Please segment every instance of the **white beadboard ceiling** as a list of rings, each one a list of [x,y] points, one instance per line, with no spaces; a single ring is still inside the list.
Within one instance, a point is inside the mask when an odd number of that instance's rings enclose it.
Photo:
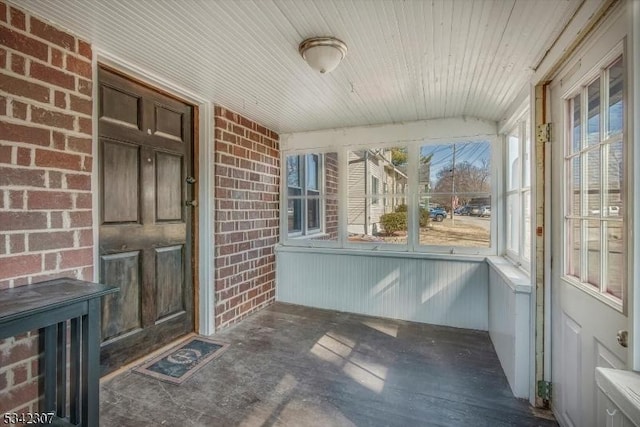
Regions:
[[[92,42],[95,47],[214,102],[243,114],[281,133],[464,116],[496,121],[503,120],[508,108],[529,80],[536,66],[583,0],[314,0],[21,0],[17,5]],[[306,37],[333,35],[347,43],[349,51],[341,65],[332,74],[322,75],[314,73],[297,53],[298,44]]]

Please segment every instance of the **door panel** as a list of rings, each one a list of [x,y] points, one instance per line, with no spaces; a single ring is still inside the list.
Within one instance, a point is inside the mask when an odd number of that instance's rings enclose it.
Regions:
[[[191,262],[192,228],[192,212],[185,204],[185,199],[192,199],[193,187],[185,182],[186,177],[193,174],[192,161],[193,109],[188,105],[133,82],[117,74],[101,68],[99,72],[100,97],[99,120],[101,215],[99,243],[102,282],[119,286],[122,292],[105,300],[103,307],[103,329],[101,357],[101,369],[104,374],[142,356],[194,330],[193,293]]]
[[[626,224],[623,213],[625,198],[620,190],[622,181],[622,165],[617,163],[613,178],[607,178],[611,149],[621,156],[623,150],[614,148],[624,143],[624,135],[619,131],[609,132],[605,113],[612,110],[608,97],[613,93],[608,88],[609,71],[616,60],[624,54],[622,44],[626,31],[626,21],[613,12],[607,24],[600,27],[599,34],[592,35],[587,47],[581,47],[560,71],[550,86],[552,134],[551,151],[552,176],[551,189],[551,227],[552,267],[551,271],[552,367],[553,394],[551,405],[561,426],[595,427],[598,420],[595,377],[596,366],[626,368],[628,350],[617,343],[617,331],[628,329],[628,319],[624,311],[624,295],[627,261],[624,247],[609,235],[625,235]]]

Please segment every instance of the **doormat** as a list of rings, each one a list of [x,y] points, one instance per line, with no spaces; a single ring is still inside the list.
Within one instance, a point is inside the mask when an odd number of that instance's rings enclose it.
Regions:
[[[134,369],[134,371],[157,379],[175,384],[181,384],[209,362],[218,357],[226,350],[229,344],[217,342],[203,337],[195,336],[165,352],[140,366]]]

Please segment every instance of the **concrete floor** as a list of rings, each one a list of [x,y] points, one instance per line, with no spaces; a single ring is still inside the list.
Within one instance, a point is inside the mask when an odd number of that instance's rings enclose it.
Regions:
[[[181,385],[173,385],[128,371],[104,382],[101,387],[101,423],[103,427],[122,426],[332,426],[556,426],[556,422],[534,417],[527,402],[513,397],[487,333],[383,319],[276,303],[214,338],[232,344],[223,355],[209,363]]]

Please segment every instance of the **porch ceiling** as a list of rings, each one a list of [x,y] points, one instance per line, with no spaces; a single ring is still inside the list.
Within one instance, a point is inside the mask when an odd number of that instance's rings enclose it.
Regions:
[[[166,0],[127,1],[109,0],[21,0],[17,4],[91,41],[96,48],[148,71],[205,98],[228,107],[281,133],[460,116],[471,116],[494,121],[501,120],[543,56],[580,4],[582,0],[435,0],[431,1],[335,0],[302,1],[298,0],[196,0],[188,1]],[[298,44],[306,37],[332,34],[347,43],[349,51],[343,63],[330,75],[321,75],[311,70],[298,54]]]

